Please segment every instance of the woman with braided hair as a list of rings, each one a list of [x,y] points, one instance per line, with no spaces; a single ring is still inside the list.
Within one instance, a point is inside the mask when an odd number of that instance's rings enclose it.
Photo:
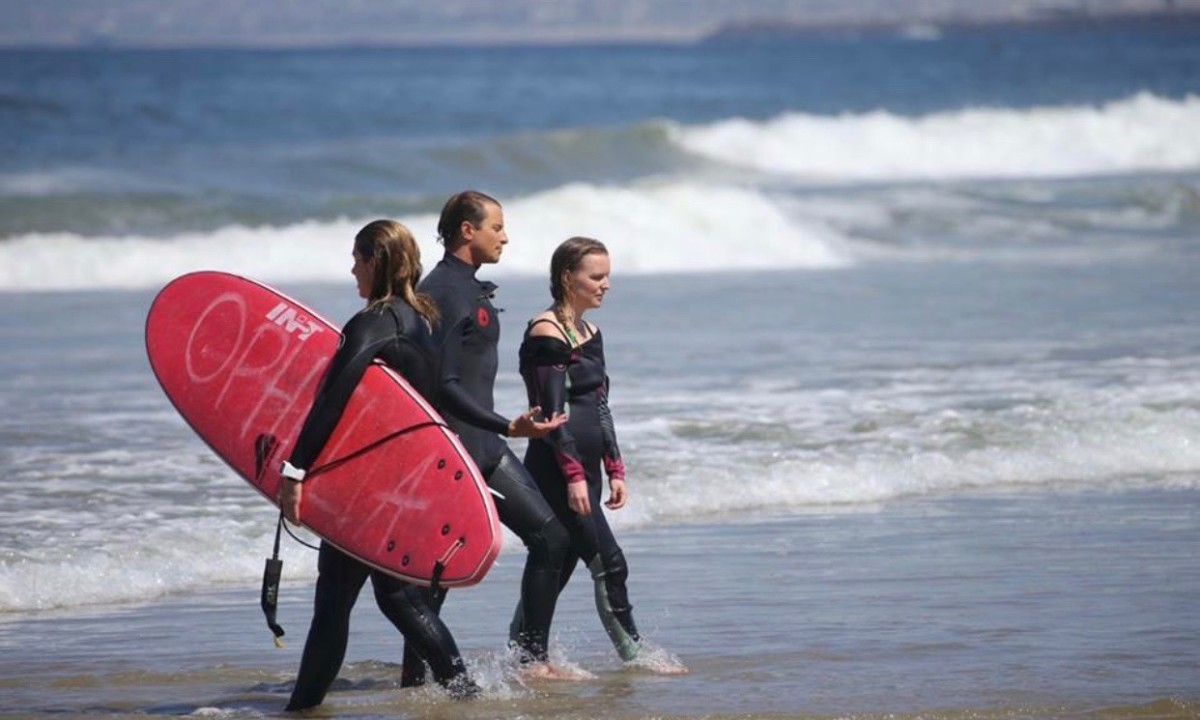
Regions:
[[[610,260],[606,247],[596,239],[575,236],[562,243],[552,255],[550,271],[552,306],[530,320],[518,353],[530,406],[540,407],[547,417],[566,412],[568,421],[545,436],[528,442],[524,463],[570,535],[572,554],[564,564],[559,589],[566,585],[578,560],[585,562],[594,581],[595,601],[602,623],[622,660],[636,659],[643,646],[633,618],[626,585],[629,567],[601,508],[602,473],[608,476],[609,498],[602,506],[612,511],[624,507],[628,497],[625,472],[608,403],[609,383],[600,328],[584,320],[585,312],[600,307],[610,287]],[[665,672],[687,672],[681,664],[659,668]],[[511,627],[514,634],[520,630],[520,607]]]

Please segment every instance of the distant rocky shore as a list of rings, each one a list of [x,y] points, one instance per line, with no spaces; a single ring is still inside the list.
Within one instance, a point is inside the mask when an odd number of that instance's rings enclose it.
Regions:
[[[1073,27],[1088,28],[1132,26],[1193,27],[1200,24],[1200,7],[1174,10],[1131,12],[1094,12],[1072,11],[1045,12],[1026,17],[988,18],[984,17],[927,19],[882,19],[878,21],[806,22],[788,18],[768,18],[724,23],[703,37],[703,41],[716,41],[812,35],[900,34],[916,37],[932,37],[947,31],[1002,27]]]

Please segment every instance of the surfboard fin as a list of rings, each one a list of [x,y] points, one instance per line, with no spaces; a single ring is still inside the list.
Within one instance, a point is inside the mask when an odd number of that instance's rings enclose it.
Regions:
[[[459,537],[443,554],[435,563],[432,575],[430,588],[436,593],[440,588],[440,583],[442,575],[447,565],[454,556],[461,548],[465,546],[465,538]],[[448,530],[448,525],[443,531]]]

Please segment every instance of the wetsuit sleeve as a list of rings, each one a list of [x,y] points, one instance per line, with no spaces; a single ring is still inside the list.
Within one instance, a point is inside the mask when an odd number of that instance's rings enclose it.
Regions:
[[[537,405],[541,407],[543,416],[549,418],[565,412],[569,401],[567,387],[570,352],[569,347],[557,339],[546,337],[528,338],[529,362],[528,374]],[[582,459],[575,439],[568,429],[569,423],[564,423],[542,439],[553,447],[560,470],[568,483],[585,482],[586,476]]]
[[[394,338],[395,327],[378,313],[362,312],[350,320],[344,328],[340,344],[323,378],[288,461],[298,469],[309,469],[322,450],[340,419],[349,399],[371,362],[382,346]]]
[[[604,384],[597,391],[598,397],[597,401],[602,433],[604,453],[603,462],[607,474],[610,479],[625,479],[625,469],[617,442],[614,423],[608,403],[608,396],[609,380],[606,375]]]
[[[466,341],[474,327],[468,313],[446,331],[441,351],[441,362],[439,400],[444,409],[468,424],[502,435],[507,436],[509,427],[509,420],[482,406],[477,402],[462,384],[461,375],[462,358]]]

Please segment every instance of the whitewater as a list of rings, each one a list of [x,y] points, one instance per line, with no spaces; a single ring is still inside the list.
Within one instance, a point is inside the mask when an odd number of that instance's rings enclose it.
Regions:
[[[1185,130],[1200,124],[1200,98],[1190,95],[1178,100],[1143,93],[1097,106],[974,109],[906,118],[886,111],[830,116],[790,113],[766,120],[731,119],[703,125],[658,124],[657,141],[685,154],[618,184],[576,180],[545,190],[503,198],[512,242],[497,273],[503,276],[540,274],[554,245],[578,233],[604,239],[625,273],[667,273],[770,269],[838,269],[885,255],[918,258],[963,252],[944,238],[970,238],[980,254],[999,237],[1011,251],[1013,231],[1037,241],[1060,240],[1081,224],[1120,231],[1195,227],[1198,202],[1190,181],[1200,169],[1200,138]],[[340,281],[347,264],[345,241],[374,215],[345,217],[152,234],[90,235],[67,232],[18,233],[0,241],[0,291],[154,287],[182,273],[200,269],[220,269],[274,282]],[[59,194],[104,194],[108,180],[99,172],[92,178],[6,177],[0,184],[7,193],[29,200]],[[435,197],[423,212],[397,214],[416,234],[426,257],[437,258]],[[1139,189],[1083,208],[1076,197],[1105,194],[1121,177]],[[604,143],[619,143],[646,135],[632,129],[623,133],[602,133]],[[936,234],[904,225],[936,214]],[[558,143],[561,134],[553,133],[529,142]],[[601,133],[571,141],[587,145]],[[1068,239],[1042,252],[1062,251]],[[40,271],[53,262],[55,273]]]

